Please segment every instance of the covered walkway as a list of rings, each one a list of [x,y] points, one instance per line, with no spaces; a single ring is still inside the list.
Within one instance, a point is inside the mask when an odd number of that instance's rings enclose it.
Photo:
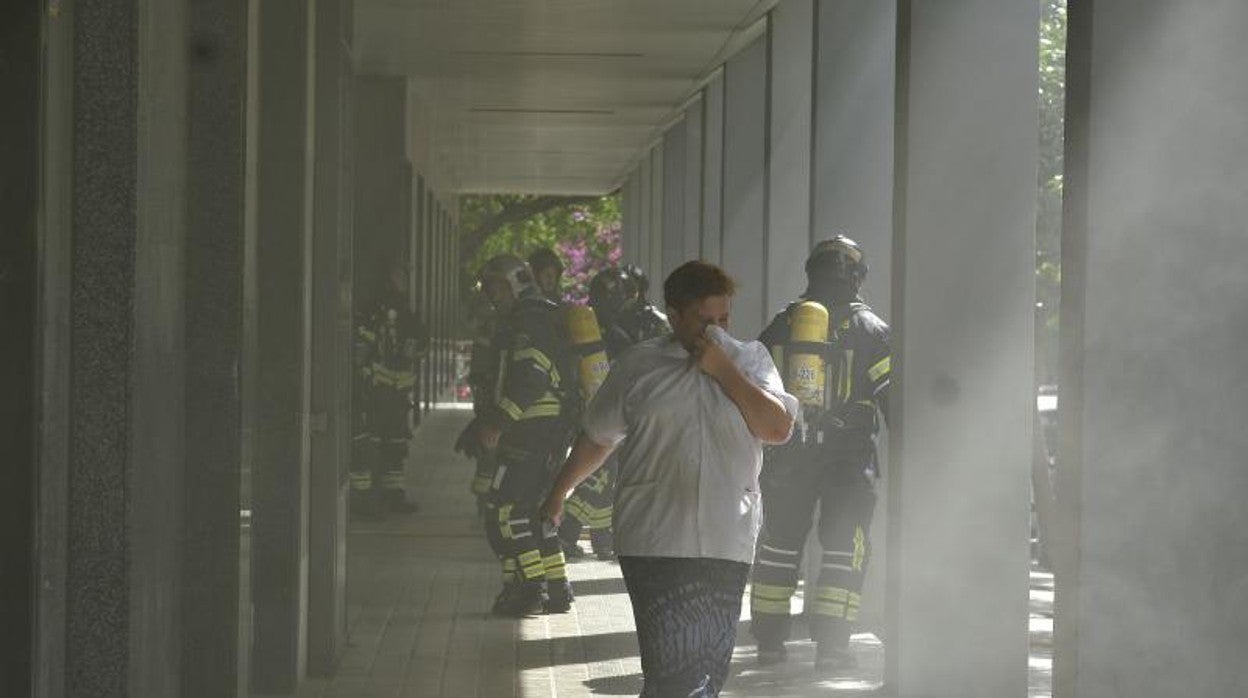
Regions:
[[[620,196],[622,261],[641,265],[655,282],[688,258],[719,263],[738,281],[730,331],[746,338],[803,289],[802,263],[815,242],[844,230],[864,246],[870,267],[863,294],[894,329],[884,474],[871,534],[877,643],[860,636],[861,674],[818,686],[800,674],[807,646],[783,672],[758,672],[743,632],[733,695],[809,695],[874,689],[897,698],[1014,698],[1052,683],[1055,698],[1248,696],[1248,429],[1248,271],[1247,3],[1242,0],[1071,0],[1061,82],[1067,99],[1060,177],[1038,187],[1038,0],[9,0],[0,4],[0,459],[0,619],[17,648],[0,654],[0,695],[45,698],[221,698],[269,696],[628,694],[638,686],[626,601],[613,566],[589,562],[572,567],[582,599],[573,615],[508,623],[483,617],[496,577],[464,489],[470,470],[446,449],[464,413],[432,407],[456,379],[453,346],[467,338],[468,260],[480,241],[458,215],[464,195]],[[382,294],[396,265],[408,273],[404,299],[432,336],[414,395],[420,407],[410,467],[424,511],[388,525],[349,522],[357,316]],[[1058,581],[1029,571],[1038,333],[1060,334],[1052,552]],[[1061,254],[1037,264],[1037,201],[1061,221]],[[1037,275],[1061,283],[1059,329],[1037,318]]]
[[[396,520],[352,524],[348,538],[348,643],[335,676],[306,682],[297,698],[414,698],[426,696],[544,698],[548,696],[636,695],[642,686],[631,609],[617,565],[588,558],[569,565],[577,600],[572,613],[513,621],[491,617],[488,610],[498,587],[498,567],[485,544],[466,484],[472,470],[468,461],[451,453],[451,443],[470,415],[463,404],[439,403],[413,441],[408,480],[423,506],[420,513]],[[812,675],[813,645],[808,642],[790,643],[790,661],[779,667],[759,668],[755,663],[746,603],[727,696],[874,696],[883,679],[884,647],[874,633],[858,633],[851,643],[860,668],[835,678],[819,680]],[[1051,659],[1052,576],[1033,571],[1031,634],[1033,639],[1029,696],[1049,695]]]

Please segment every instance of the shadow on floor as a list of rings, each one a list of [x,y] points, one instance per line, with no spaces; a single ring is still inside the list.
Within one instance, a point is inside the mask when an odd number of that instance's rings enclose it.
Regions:
[[[621,576],[611,578],[602,578],[579,580],[573,581],[573,588],[576,596],[581,597],[598,595],[627,594],[626,586]]]
[[[642,674],[636,674],[612,676],[588,680],[583,683],[594,695],[627,695],[636,696],[641,692],[643,684]]]

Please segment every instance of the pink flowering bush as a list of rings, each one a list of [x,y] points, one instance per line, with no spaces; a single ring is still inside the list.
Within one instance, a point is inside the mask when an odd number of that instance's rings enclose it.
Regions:
[[[620,263],[622,252],[620,241],[621,223],[617,220],[600,225],[592,234],[582,237],[560,240],[555,247],[555,251],[565,262],[564,301],[582,304],[587,303],[589,283],[596,274],[603,269]]]

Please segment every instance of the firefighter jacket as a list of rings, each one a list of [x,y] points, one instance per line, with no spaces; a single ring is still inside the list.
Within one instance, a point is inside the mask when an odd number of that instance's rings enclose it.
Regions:
[[[803,419],[811,432],[804,439],[796,433],[788,445],[797,448],[813,446],[834,451],[874,449],[880,415],[886,413],[887,395],[891,374],[891,357],[888,326],[864,303],[854,302],[829,307],[828,339],[824,353],[825,395],[823,408],[804,408]],[[782,375],[786,375],[785,362],[791,340],[790,315],[798,303],[793,303],[776,316],[759,338],[768,348]]]
[[[418,363],[426,351],[427,338],[402,297],[397,294],[388,294],[365,316],[357,327],[357,362],[364,382],[374,388],[409,392],[415,386]]]
[[[487,416],[507,429],[510,425],[539,423],[545,419],[571,420],[576,407],[577,396],[574,355],[557,304],[537,295],[527,295],[518,300],[507,317],[503,318],[495,338],[500,368],[494,406]]]

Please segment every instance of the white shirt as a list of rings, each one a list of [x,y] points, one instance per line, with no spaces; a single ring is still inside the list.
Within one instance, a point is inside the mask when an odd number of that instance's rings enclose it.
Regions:
[[[761,520],[759,484],[763,444],[751,434],[740,411],[716,381],[693,364],[687,351],[671,336],[641,342],[622,354],[587,409],[582,427],[589,438],[602,445],[619,446],[620,465],[613,524],[616,553],[626,556],[717,558],[751,563]],[[719,343],[749,380],[780,399],[789,415],[797,417],[798,401],[785,390],[768,350],[759,341],[740,343],[720,333]]]

